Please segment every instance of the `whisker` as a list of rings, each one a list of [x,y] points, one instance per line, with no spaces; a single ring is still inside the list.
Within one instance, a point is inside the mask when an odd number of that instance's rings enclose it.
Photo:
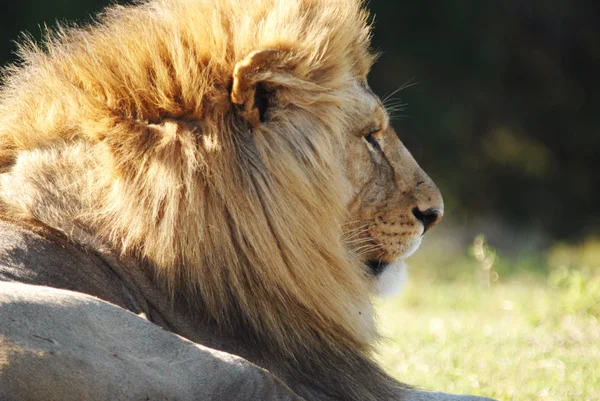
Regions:
[[[369,230],[368,225],[366,225],[359,228],[354,229],[345,231],[344,234],[344,236],[349,235],[356,235],[358,232],[358,234],[363,233]]]
[[[354,252],[362,252],[366,249],[373,250],[371,249],[375,249],[380,246],[379,245],[371,243],[370,244],[364,245],[353,249]]]
[[[386,109],[387,110],[395,108],[399,108],[401,107],[403,108],[407,106],[408,104],[405,102],[401,100],[396,101],[396,102],[388,104],[385,105]]]
[[[390,101],[385,103],[385,106],[388,107],[400,105],[405,106],[408,104],[405,101],[400,98],[396,99],[391,99]]]
[[[360,226],[359,226],[346,230],[347,231],[351,231],[361,229],[368,226],[370,224],[366,223],[368,224],[364,224]]]
[[[343,242],[347,245],[353,245],[365,243],[370,242],[373,240],[370,238],[358,238],[360,239],[356,239],[349,241],[345,241]]]
[[[381,249],[381,246],[377,244],[369,244],[371,245],[367,245],[359,247],[353,250],[353,253],[357,256],[361,256],[379,249]]]
[[[366,231],[361,233],[357,233],[354,235],[343,238],[342,239],[343,243],[350,244],[359,243],[362,241],[367,241],[371,240],[371,236]],[[360,235],[363,234],[368,234],[364,236]]]
[[[348,230],[347,230],[342,234],[342,238],[345,239],[351,239],[357,236],[366,232],[368,232],[368,224],[367,224],[360,227],[354,229]]]
[[[386,102],[399,92],[410,87],[417,85],[420,82],[416,81],[415,82],[415,77],[412,77],[410,80],[405,83],[388,95],[386,95],[382,101],[382,103],[385,107]]]
[[[397,112],[402,112],[406,110],[406,108],[402,107],[398,107],[394,108],[386,109],[387,112],[390,116],[395,114]]]

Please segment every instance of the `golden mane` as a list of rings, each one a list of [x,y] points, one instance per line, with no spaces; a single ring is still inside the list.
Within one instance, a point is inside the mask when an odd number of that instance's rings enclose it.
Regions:
[[[103,244],[153,265],[157,279],[173,294],[183,293],[190,303],[201,303],[212,317],[226,326],[235,315],[249,323],[259,336],[280,345],[282,350],[297,353],[299,348],[312,349],[324,342],[366,353],[375,334],[367,281],[361,264],[344,245],[342,224],[345,216],[339,153],[348,130],[359,122],[353,121],[346,110],[353,106],[349,90],[357,79],[364,79],[374,59],[368,48],[370,32],[367,14],[358,0],[256,0],[250,10],[244,0],[158,0],[131,7],[112,7],[92,27],[63,29],[46,37],[44,50],[31,43],[21,49],[22,64],[9,69],[0,97],[0,172],[35,158],[57,158],[74,147],[83,149],[81,159],[73,158],[70,173],[48,162],[43,167],[50,175],[71,174],[70,183],[81,173],[86,181],[77,188],[77,203],[63,199],[62,216],[45,214],[46,208],[22,199],[11,204],[4,188],[3,207],[17,210],[20,216],[41,221],[79,240],[77,232],[92,233]],[[269,123],[251,129],[238,117],[239,107],[231,102],[232,76],[236,65],[255,50],[278,50],[277,65],[267,71],[255,71],[258,80],[267,82],[278,105],[270,110]]]

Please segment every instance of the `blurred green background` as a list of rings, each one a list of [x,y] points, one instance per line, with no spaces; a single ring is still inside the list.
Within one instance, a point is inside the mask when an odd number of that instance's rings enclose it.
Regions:
[[[367,3],[375,19],[373,46],[382,53],[370,76],[371,86],[382,98],[402,87],[394,96],[403,107],[394,111],[394,126],[412,154],[440,187],[446,202],[446,218],[425,240],[421,251],[410,260],[412,277],[402,297],[382,303],[381,326],[388,339],[380,348],[382,362],[399,379],[430,388],[492,396],[505,400],[600,400],[600,147],[599,108],[600,78],[600,7],[595,0],[507,0],[415,1],[371,0]],[[39,38],[42,24],[54,25],[56,20],[84,22],[110,2],[97,0],[28,0],[3,3],[0,19],[0,64],[14,61],[15,41],[23,30]]]

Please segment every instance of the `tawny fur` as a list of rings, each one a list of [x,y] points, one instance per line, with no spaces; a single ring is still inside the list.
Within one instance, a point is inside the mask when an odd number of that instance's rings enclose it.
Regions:
[[[157,0],[132,7],[112,7],[92,27],[63,29],[47,36],[42,50],[32,43],[21,48],[22,64],[8,70],[0,97],[0,197],[4,212],[25,219],[33,219],[63,231],[75,241],[150,261],[158,278],[172,294],[183,293],[191,300],[200,299],[212,317],[226,326],[231,311],[240,309],[255,332],[293,353],[325,342],[367,354],[374,335],[368,283],[361,262],[344,246],[342,227],[346,215],[340,153],[349,130],[361,125],[356,119],[353,87],[366,76],[374,57],[368,50],[369,34],[368,16],[358,0],[255,0],[250,8],[246,0]],[[248,127],[238,104],[247,100],[235,98],[234,70],[252,51],[277,50],[277,62],[244,73],[247,85],[263,82],[275,94],[268,124],[260,124],[254,115]]]

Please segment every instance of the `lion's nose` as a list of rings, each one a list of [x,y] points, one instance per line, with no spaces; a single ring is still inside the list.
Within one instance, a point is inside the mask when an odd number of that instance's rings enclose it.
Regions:
[[[444,210],[443,198],[439,190],[431,180],[427,178],[422,180],[416,184],[415,195],[415,204],[414,202],[412,212],[415,218],[423,224],[424,229],[422,234],[424,234],[442,219]]]
[[[424,228],[423,234],[435,225],[441,220],[443,216],[443,212],[438,209],[432,208],[422,211],[418,207],[414,207],[412,211],[414,216],[418,220],[423,224]]]

